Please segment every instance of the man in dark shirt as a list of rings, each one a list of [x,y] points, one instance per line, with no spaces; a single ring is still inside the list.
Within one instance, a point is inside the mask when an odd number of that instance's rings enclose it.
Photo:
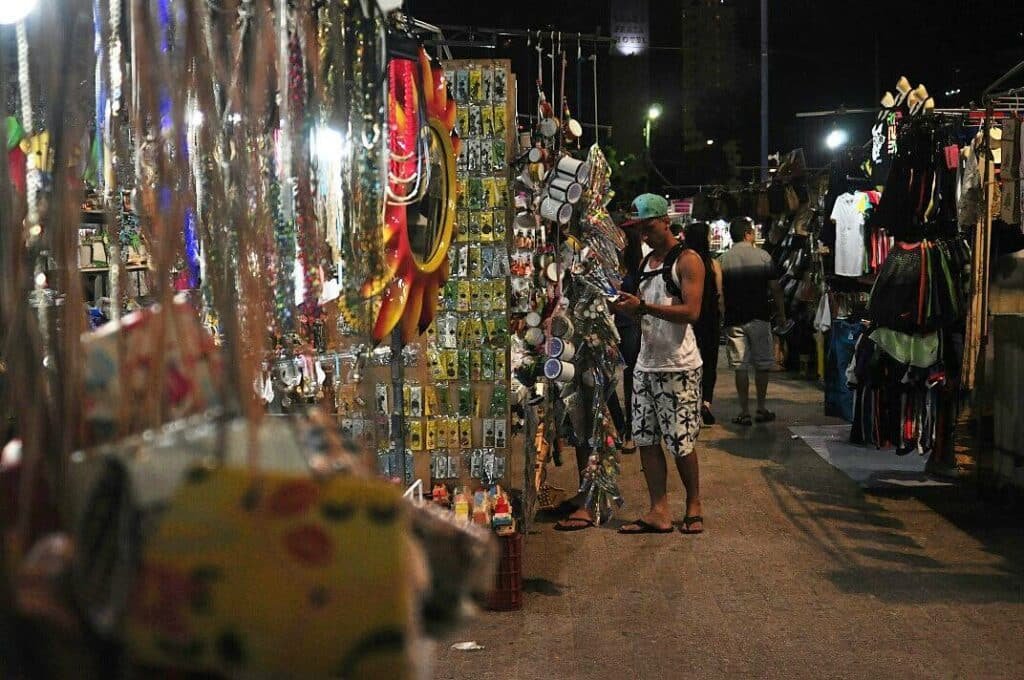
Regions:
[[[770,291],[775,301],[778,325],[785,322],[785,312],[777,268],[768,253],[756,247],[754,227],[750,218],[737,218],[730,224],[730,232],[734,245],[720,258],[723,275],[724,321],[729,365],[735,372],[735,381],[741,412],[732,422],[742,425],[753,424],[749,408],[749,369],[753,368],[755,373],[757,409],[754,419],[758,422],[771,422],[776,415],[765,407],[770,370],[775,368],[774,344],[770,322],[771,310]]]

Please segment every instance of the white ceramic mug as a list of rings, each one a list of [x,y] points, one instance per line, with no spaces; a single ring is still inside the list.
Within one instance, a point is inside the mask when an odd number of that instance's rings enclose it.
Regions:
[[[590,171],[590,165],[586,162],[567,155],[561,158],[556,165],[556,170],[559,175],[581,182],[585,182],[589,179]]]
[[[558,315],[551,318],[550,332],[553,336],[563,338],[571,337],[574,329],[572,322],[565,315]]]
[[[560,382],[569,382],[573,380],[575,376],[575,368],[573,364],[553,358],[547,360],[544,367],[545,375],[548,379],[554,380]]]
[[[575,348],[572,342],[558,337],[553,337],[549,339],[547,347],[547,353],[550,357],[559,359],[566,362],[571,361],[575,355]]]
[[[524,339],[527,344],[535,346],[540,344],[544,339],[544,333],[539,327],[530,327],[524,335]]]
[[[552,179],[548,189],[548,195],[556,200],[571,204],[577,204],[583,194],[583,186],[577,182],[562,175],[559,175]]]
[[[534,147],[530,149],[528,156],[529,163],[540,163],[546,160],[548,156],[548,150],[541,147]]]
[[[560,224],[566,224],[570,221],[572,214],[572,207],[570,204],[561,202],[549,196],[542,201],[540,211],[542,216],[549,221],[554,221]]]

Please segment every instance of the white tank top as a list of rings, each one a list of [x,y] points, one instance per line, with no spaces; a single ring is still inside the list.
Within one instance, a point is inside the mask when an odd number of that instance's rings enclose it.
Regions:
[[[687,371],[702,367],[702,361],[694,333],[689,323],[674,323],[646,314],[641,319],[641,345],[635,369],[648,372],[664,372]],[[654,269],[648,264],[644,272],[658,271],[659,273],[644,279],[639,286],[639,296],[645,303],[663,305],[680,304],[680,300],[667,293],[664,278],[660,273],[661,265]],[[676,268],[673,267],[671,275],[677,286],[681,286]]]

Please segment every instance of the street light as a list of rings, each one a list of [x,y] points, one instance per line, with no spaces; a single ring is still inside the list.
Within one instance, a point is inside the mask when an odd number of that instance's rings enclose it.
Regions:
[[[662,112],[662,107],[658,104],[652,104],[649,108],[646,115],[644,132],[645,140],[645,147],[649,156],[650,148],[650,139],[652,122],[658,119]]]
[[[714,145],[715,141],[714,139],[707,139],[706,142],[707,145],[710,146]]]
[[[848,134],[846,131],[839,129],[833,129],[828,135],[825,140],[826,146],[831,150],[835,150],[845,145],[848,140]]]
[[[15,24],[23,20],[34,10],[38,3],[38,0],[2,0],[0,3],[0,24]]]

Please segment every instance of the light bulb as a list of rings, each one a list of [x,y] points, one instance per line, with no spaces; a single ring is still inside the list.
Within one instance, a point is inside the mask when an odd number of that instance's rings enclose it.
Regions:
[[[846,144],[848,140],[848,135],[844,130],[836,129],[828,134],[825,141],[828,148],[834,150]]]
[[[31,13],[38,4],[38,0],[0,0],[0,24],[15,24],[21,21]]]

